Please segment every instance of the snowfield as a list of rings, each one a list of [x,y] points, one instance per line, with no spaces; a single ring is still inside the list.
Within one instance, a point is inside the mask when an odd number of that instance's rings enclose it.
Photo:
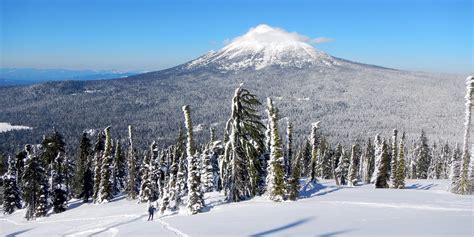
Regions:
[[[407,185],[405,190],[381,189],[374,189],[372,185],[365,185],[354,187],[337,187],[332,180],[324,180],[314,186],[302,187],[299,201],[276,203],[261,197],[238,203],[224,203],[222,194],[215,192],[206,194],[206,207],[203,213],[192,216],[185,214],[184,206],[181,213],[166,213],[162,216],[155,214],[155,221],[147,221],[147,204],[136,204],[136,201],[128,201],[122,196],[107,204],[83,204],[77,201],[71,202],[67,211],[34,221],[24,220],[25,210],[21,210],[9,215],[0,217],[1,235],[6,236],[370,236],[474,236],[474,225],[473,196],[454,195],[446,191],[450,180],[407,180]]]

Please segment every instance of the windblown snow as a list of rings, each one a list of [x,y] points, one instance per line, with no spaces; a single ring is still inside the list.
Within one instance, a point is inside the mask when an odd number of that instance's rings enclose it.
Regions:
[[[5,132],[13,130],[18,130],[31,129],[31,127],[18,125],[12,125],[9,123],[0,122],[0,133],[3,132]]]
[[[216,52],[211,52],[187,64],[187,68],[198,68],[212,64],[221,70],[232,70],[253,69],[258,70],[269,66],[290,67],[296,67],[301,68],[305,66],[333,66],[338,64],[336,59],[316,49],[307,42],[307,38],[296,33],[291,33],[279,28],[276,28],[263,24],[249,30],[245,35],[235,38],[230,44]]]
[[[119,197],[106,204],[83,204],[79,201],[71,201],[68,211],[32,221],[28,221],[24,218],[25,208],[10,215],[0,216],[0,235],[5,236],[180,236],[388,236],[472,236],[474,215],[472,196],[456,195],[448,192],[449,180],[407,180],[406,189],[374,189],[372,184],[353,187],[336,186],[332,180],[323,180],[314,186],[302,186],[299,201],[272,202],[262,197],[257,197],[250,200],[236,203],[225,203],[223,193],[213,192],[204,194],[206,206],[201,214],[188,216],[184,209],[179,213],[166,213],[162,216],[156,213],[154,221],[147,222],[147,203],[140,204]]]

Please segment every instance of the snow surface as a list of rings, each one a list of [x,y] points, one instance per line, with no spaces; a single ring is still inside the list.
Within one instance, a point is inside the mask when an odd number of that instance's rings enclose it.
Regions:
[[[18,125],[12,125],[9,123],[0,122],[0,133],[3,132],[5,132],[13,130],[18,130],[29,129],[33,129],[30,127]]]
[[[223,70],[238,70],[251,68],[259,70],[269,66],[274,66],[287,67],[292,66],[300,68],[306,66],[322,65],[329,66],[339,65],[336,59],[316,49],[308,43],[310,39],[296,33],[291,33],[279,28],[272,27],[263,24],[250,29],[245,35],[237,37],[228,45],[216,52],[212,51],[205,55],[189,63],[186,68],[197,68],[213,64],[217,65],[217,68]]]
[[[29,222],[24,219],[25,210],[21,210],[7,216],[0,216],[0,235],[5,236],[172,236],[259,236],[263,235],[278,236],[401,236],[474,236],[474,226],[473,196],[454,195],[446,191],[449,184],[449,180],[407,180],[407,188],[403,190],[383,189],[374,189],[372,185],[365,185],[353,187],[336,187],[332,180],[324,180],[315,186],[303,187],[300,193],[301,199],[295,202],[289,201],[278,203],[259,197],[248,201],[226,204],[223,200],[224,196],[216,192],[206,194],[206,207],[203,213],[191,216],[187,215],[183,207],[181,213],[166,213],[161,217],[156,213],[154,221],[147,222],[147,204],[138,204],[120,197],[107,204],[83,204],[78,201],[73,201],[66,212]]]

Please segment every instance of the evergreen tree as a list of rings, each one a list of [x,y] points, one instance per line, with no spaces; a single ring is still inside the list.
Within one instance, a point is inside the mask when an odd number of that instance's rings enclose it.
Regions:
[[[175,206],[171,208],[173,209],[177,209],[180,207],[178,206],[182,204],[182,197],[186,195],[188,191],[187,182],[188,177],[187,168],[187,161],[186,157],[185,148],[183,145],[184,143],[184,139],[185,139],[181,128],[179,131],[176,148],[177,163],[178,165],[177,177],[175,191]]]
[[[348,182],[349,186],[354,186],[357,184],[358,178],[357,179],[358,164],[357,145],[353,145],[351,149],[350,163],[348,171]]]
[[[291,175],[292,162],[293,152],[293,127],[292,123],[291,123],[288,118],[287,122],[286,137],[287,152],[285,162],[285,176],[288,177]]]
[[[300,150],[300,153],[294,158],[296,158],[292,163],[291,176],[289,180],[288,191],[288,199],[293,201],[297,200],[299,196],[300,184],[299,179],[300,181],[301,163],[302,153]]]
[[[24,183],[22,179],[24,171],[25,163],[27,155],[27,153],[24,149],[20,151],[16,154],[17,163],[16,161],[17,175],[17,184],[20,191],[21,194],[24,186]],[[6,166],[5,168],[7,168]]]
[[[211,140],[205,147],[202,153],[201,154],[202,165],[201,170],[201,181],[203,189],[204,192],[208,192],[213,191],[214,187],[214,185],[213,166],[211,162],[212,156],[210,149],[212,145],[213,141],[213,133],[211,129]]]
[[[97,140],[95,144],[94,151],[94,157],[93,184],[94,184],[93,191],[93,198],[94,202],[97,202],[99,196],[99,192],[101,179],[101,175],[102,161],[103,155],[105,148],[105,136],[103,132],[99,130]]]
[[[193,128],[190,111],[190,107],[187,105],[182,107],[185,119],[185,123],[187,130],[187,140],[186,151],[188,163],[188,178],[187,182],[188,188],[188,196],[187,209],[189,214],[196,214],[200,212],[204,206],[203,195],[201,191],[201,185],[199,171],[199,162],[198,158],[195,153],[195,148],[193,134]]]
[[[84,187],[84,175],[88,167],[91,154],[91,144],[86,132],[85,131],[82,135],[80,142],[79,152],[79,156],[77,160],[76,171],[75,175],[74,188],[75,192],[77,193],[79,198],[83,197],[85,193],[83,193]]]
[[[243,200],[252,197],[258,193],[258,185],[263,177],[259,177],[261,170],[258,159],[262,154],[264,150],[264,136],[263,131],[265,128],[261,122],[261,118],[257,113],[257,108],[260,104],[257,98],[246,89],[240,87],[236,89],[232,102],[232,110],[231,117],[228,121],[226,127],[226,134],[230,134],[226,142],[225,147],[224,158],[222,162],[222,172],[224,190],[228,201],[234,202]]]
[[[405,138],[405,134],[404,132],[400,141],[399,148],[398,157],[398,161],[396,173],[395,184],[395,188],[402,189],[406,188],[405,187],[405,147],[404,142]]]
[[[284,200],[285,196],[285,179],[284,181],[285,173],[283,164],[284,162],[282,147],[282,144],[279,133],[278,124],[279,119],[278,114],[278,110],[274,108],[272,100],[269,98],[267,98],[267,102],[268,108],[267,110],[270,128],[271,135],[270,158],[267,177],[267,187],[266,191],[269,198],[274,201],[280,201]]]
[[[117,194],[125,190],[126,186],[126,172],[127,166],[125,158],[120,141],[117,140],[116,145],[115,151],[114,166],[114,182],[113,187],[114,194]]]
[[[459,177],[453,177],[456,179],[452,181],[451,192],[458,194],[468,194],[472,193],[471,186],[471,181],[468,179],[472,178],[473,169],[472,165],[470,161],[470,156],[469,147],[470,141],[471,119],[471,112],[473,104],[474,92],[474,79],[471,75],[466,79],[467,93],[465,97],[466,101],[465,121],[464,124],[465,128],[464,133],[461,164],[460,168]]]
[[[45,179],[45,171],[40,164],[39,158],[36,154],[33,147],[30,145],[25,145],[25,152],[27,153],[27,157],[25,163],[25,167],[22,179],[24,183],[23,193],[25,204],[27,208],[26,215],[25,217],[29,220],[35,218],[35,213],[36,209],[39,204],[39,197],[43,183]]]
[[[9,214],[13,213],[17,209],[21,209],[21,198],[20,191],[17,184],[17,161],[16,157],[9,156],[8,161],[8,169],[6,173],[2,176],[3,182],[3,210],[5,214]]]
[[[309,139],[304,139],[304,146],[302,152],[302,165],[303,167],[302,172],[304,176],[309,177],[311,172],[311,145]]]
[[[340,185],[346,185],[347,183],[348,169],[350,165],[350,161],[349,156],[346,155],[344,149],[342,149],[340,153],[340,158],[339,158],[337,167],[335,170],[335,172],[340,183]]]
[[[416,145],[413,152],[414,152],[414,158],[416,166],[416,178],[425,179],[429,178],[428,177],[428,171],[431,160],[431,154],[428,142],[428,140],[424,131],[422,131],[419,139],[417,140]]]
[[[138,195],[138,187],[137,183],[138,183],[137,161],[136,153],[135,149],[133,145],[133,128],[130,124],[128,127],[129,140],[128,155],[127,160],[128,158],[128,169],[127,190],[127,195],[128,199],[136,199]]]
[[[459,179],[460,175],[461,167],[461,159],[462,153],[460,148],[458,144],[456,144],[456,146],[451,157],[451,162],[450,169],[449,178],[451,181],[451,187],[454,185],[456,180]]]
[[[365,150],[363,156],[364,163],[363,166],[364,167],[363,172],[363,179],[365,183],[370,183],[371,178],[375,168],[375,161],[374,152],[374,148],[370,140],[368,138]]]
[[[144,158],[140,167],[141,178],[141,182],[139,192],[139,201],[142,202],[146,202],[150,201],[152,193],[151,188],[151,183],[149,175],[150,171],[150,159],[151,161],[150,155],[146,154],[145,154]],[[153,142],[150,148],[152,151],[156,145],[154,141]]]
[[[451,160],[451,149],[447,141],[444,146],[443,146],[441,151],[442,169],[442,173],[441,178],[444,179],[448,179],[450,171],[449,168]]]
[[[113,159],[112,146],[112,140],[110,132],[110,126],[104,129],[105,137],[105,144],[100,171],[100,180],[98,197],[97,202],[102,203],[110,201],[113,197],[112,182],[111,178],[112,172]]]
[[[312,182],[316,181],[316,169],[318,161],[317,159],[318,157],[318,144],[319,146],[318,133],[319,126],[320,120],[312,125],[312,130],[310,138],[311,140],[311,163],[310,178],[310,182]]]
[[[160,206],[160,212],[162,215],[169,206],[174,210],[176,206],[176,204],[170,206],[171,201],[172,202],[176,202],[176,196],[178,195],[177,190],[177,178],[179,162],[179,157],[177,151],[177,146],[172,146],[171,161],[171,163],[169,171],[169,178],[168,183],[166,187],[167,191],[164,197],[168,199],[169,200],[162,200],[162,202]]]
[[[382,146],[378,145],[378,149],[376,151],[376,165],[374,174],[372,178],[374,183],[375,188],[388,188],[389,174],[389,168],[390,164],[389,155],[388,157],[389,152],[387,144],[385,141],[382,141]],[[376,144],[380,144],[380,141],[376,141]]]
[[[56,213],[60,213],[66,211],[68,195],[66,187],[66,178],[67,166],[66,159],[65,155],[61,152],[59,152],[53,164],[53,203],[53,211]]]
[[[398,187],[395,180],[396,178],[397,173],[398,157],[398,143],[397,139],[398,131],[397,129],[394,129],[393,132],[392,140],[392,144],[390,170],[390,188],[396,188]]]

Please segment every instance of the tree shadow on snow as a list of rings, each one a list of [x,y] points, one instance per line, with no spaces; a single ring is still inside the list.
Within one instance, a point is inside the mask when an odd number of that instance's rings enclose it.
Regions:
[[[432,184],[423,185],[416,183],[418,184],[413,184],[405,187],[405,189],[423,190],[428,190],[434,187],[438,186],[438,184],[430,183]]]
[[[255,237],[268,235],[273,234],[277,232],[283,231],[289,229],[303,224],[315,218],[313,217],[308,217],[285,225],[272,229],[258,233],[250,235],[250,237]]]
[[[147,214],[145,214],[138,217],[134,218],[130,220],[125,221],[109,226],[102,230],[97,232],[92,233],[89,235],[87,236],[101,236],[102,233],[106,232],[115,227],[127,224],[135,221],[147,216]]]
[[[317,235],[317,237],[331,237],[336,236],[349,232],[353,231],[353,229],[347,229],[345,230],[337,231],[325,233],[320,235]]]
[[[22,234],[31,230],[32,229],[34,228],[28,228],[30,229],[26,229],[19,231],[18,231],[5,235],[7,237],[14,237],[18,235]]]
[[[339,190],[343,188],[344,187],[332,186],[326,186],[320,183],[314,182],[308,182],[303,185],[303,186],[299,193],[300,198],[309,198],[315,196],[319,196],[328,194]]]

